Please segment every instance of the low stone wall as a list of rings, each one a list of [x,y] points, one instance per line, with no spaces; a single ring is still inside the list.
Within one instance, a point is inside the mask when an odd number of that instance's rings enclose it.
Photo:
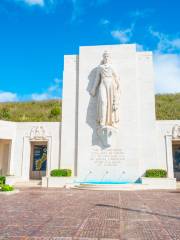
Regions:
[[[75,185],[74,181],[75,181],[76,178],[74,177],[43,177],[42,180],[42,187],[61,187],[61,188],[65,187],[69,187]]]
[[[141,183],[152,187],[154,189],[176,189],[176,178],[152,178],[142,177],[141,179]]]

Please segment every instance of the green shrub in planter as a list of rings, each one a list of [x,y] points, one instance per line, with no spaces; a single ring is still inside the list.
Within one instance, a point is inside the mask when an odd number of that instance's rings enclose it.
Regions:
[[[162,169],[148,169],[147,171],[146,169],[145,176],[145,177],[156,178],[166,178],[167,176],[167,171]]]
[[[1,187],[1,191],[5,191],[3,192],[8,191],[13,191],[14,189],[14,187],[9,185],[2,185]]]
[[[73,172],[69,169],[55,169],[53,170],[52,170],[50,174],[51,176],[60,177],[70,177],[72,173]]]
[[[5,184],[6,180],[6,177],[4,176],[0,176],[0,185],[1,185]]]

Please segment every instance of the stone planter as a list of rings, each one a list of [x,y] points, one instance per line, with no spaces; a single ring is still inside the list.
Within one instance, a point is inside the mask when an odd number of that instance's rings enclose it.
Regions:
[[[77,178],[73,177],[54,177],[48,176],[50,177],[43,177],[42,180],[42,187],[59,187],[64,188],[62,187],[67,187],[67,188],[72,186],[75,185],[74,180]]]
[[[176,189],[176,178],[153,178],[145,177],[141,177],[141,183],[150,186],[148,187],[152,187],[154,189]]]

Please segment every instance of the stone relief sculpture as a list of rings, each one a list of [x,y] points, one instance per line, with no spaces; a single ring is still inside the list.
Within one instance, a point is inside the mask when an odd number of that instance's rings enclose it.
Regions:
[[[44,130],[43,126],[36,126],[32,127],[32,128],[30,132],[30,137],[31,141],[32,139],[37,140],[42,140],[46,139],[45,128]]]
[[[172,138],[175,139],[180,139],[180,125],[175,125],[172,129]]]
[[[106,50],[103,55],[103,59],[101,64],[97,67],[96,77],[94,80],[90,93],[93,97],[97,95],[97,110],[96,119],[98,127],[97,129],[97,133],[100,137],[104,145],[109,145],[108,142],[108,138],[112,136],[114,130],[118,128],[119,118],[119,79],[117,74],[110,62],[110,55]]]

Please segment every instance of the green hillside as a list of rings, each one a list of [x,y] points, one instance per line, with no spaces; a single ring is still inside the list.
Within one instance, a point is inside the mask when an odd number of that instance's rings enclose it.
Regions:
[[[180,93],[176,93],[178,94],[170,94],[156,95],[156,118],[159,120],[180,120]]]
[[[26,122],[30,121],[34,122],[37,121],[50,122],[57,121],[61,121],[61,100],[49,100],[47,101],[40,101],[34,102],[36,101],[26,102],[5,103],[0,103],[0,118],[1,120],[5,120],[21,122]]]
[[[4,103],[0,103],[0,119],[3,120],[16,121],[21,122],[21,121],[25,122],[32,121],[45,121],[49,122],[56,121],[61,121],[61,108],[62,104],[61,100],[49,100],[47,101],[42,101],[34,102],[36,101],[26,102]],[[170,94],[156,95],[156,118],[159,120],[163,120],[176,119],[180,120],[180,93],[176,94]]]

